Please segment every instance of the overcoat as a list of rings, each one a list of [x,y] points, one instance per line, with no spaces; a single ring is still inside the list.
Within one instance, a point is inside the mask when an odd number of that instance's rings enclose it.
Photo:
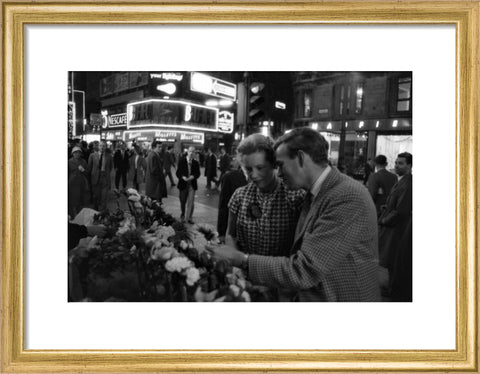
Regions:
[[[150,150],[147,156],[146,162],[145,187],[146,195],[151,198],[159,200],[164,197],[167,197],[167,191],[164,173],[163,170],[163,165],[160,157],[157,152]]]

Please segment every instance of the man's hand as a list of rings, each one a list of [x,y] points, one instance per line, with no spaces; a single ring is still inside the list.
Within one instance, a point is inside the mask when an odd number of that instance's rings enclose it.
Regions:
[[[225,245],[213,246],[207,245],[206,248],[212,255],[217,261],[222,259],[227,260],[234,266],[240,267],[242,263],[244,257],[244,253],[239,251],[233,247]]]
[[[106,229],[104,225],[90,225],[92,226],[87,226],[88,236],[92,236],[92,237],[96,236],[101,238],[102,237],[106,234]]]

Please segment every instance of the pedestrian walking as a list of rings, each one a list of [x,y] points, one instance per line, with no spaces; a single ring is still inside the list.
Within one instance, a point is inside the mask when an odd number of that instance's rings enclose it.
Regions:
[[[129,170],[130,164],[130,156],[126,148],[126,144],[122,141],[119,145],[119,147],[114,154],[114,159],[113,157],[115,172],[115,187],[118,191],[120,184],[120,178],[122,181],[122,185],[124,189],[127,187],[127,175]]]
[[[102,141],[101,143],[96,142],[94,145],[94,152],[89,156],[88,167],[88,171],[90,178],[93,194],[93,201],[94,209],[99,210],[105,210],[107,206],[108,193],[111,186],[111,173],[113,165],[113,158],[109,149],[107,149],[106,143]]]
[[[171,186],[172,187],[176,186],[172,173],[172,168],[176,169],[176,159],[175,155],[173,151],[173,147],[169,146],[165,155],[164,163],[165,175],[168,176]]]
[[[162,143],[156,140],[152,142],[151,149],[148,153],[146,160],[146,172],[145,177],[146,187],[145,185],[146,192],[146,196],[158,201],[161,202],[163,197],[167,197],[166,184],[165,182],[164,169],[161,156],[160,155],[162,151]]]
[[[207,180],[206,185],[206,189],[211,189],[211,184],[213,181],[216,185],[217,183],[217,158],[210,148],[207,149],[207,154],[205,160],[205,176]]]
[[[130,173],[133,187],[140,193],[140,189],[143,183],[145,183],[146,161],[143,156],[143,152],[139,146],[134,146],[134,154],[130,158]]]
[[[198,189],[197,180],[200,176],[200,169],[199,162],[194,157],[195,147],[189,147],[186,156],[182,157],[179,162],[176,174],[178,180],[179,196],[181,208],[181,221],[183,222],[187,221],[188,223],[193,224],[193,217],[195,198],[195,191]]]

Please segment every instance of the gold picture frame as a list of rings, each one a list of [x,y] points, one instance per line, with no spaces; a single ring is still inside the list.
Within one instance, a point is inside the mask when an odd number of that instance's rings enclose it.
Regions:
[[[478,202],[479,48],[479,1],[408,2],[284,2],[280,3],[200,2],[143,3],[121,2],[64,3],[48,1],[22,2],[2,1],[3,70],[2,101],[2,204],[1,373],[60,372],[140,372],[269,371],[399,371],[478,372],[478,234],[477,230]],[[456,230],[456,348],[452,350],[242,350],[176,350],[148,351],[124,350],[25,350],[24,345],[24,278],[25,166],[24,119],[25,76],[24,69],[24,26],[30,24],[283,24],[402,24],[456,25],[456,190],[455,194]]]

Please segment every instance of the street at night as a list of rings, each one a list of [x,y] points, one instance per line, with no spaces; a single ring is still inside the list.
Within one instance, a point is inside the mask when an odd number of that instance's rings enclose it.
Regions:
[[[69,301],[255,301],[259,302],[324,301],[412,301],[412,72],[227,72],[165,71],[91,72],[71,71],[68,76],[68,179],[69,249]]]

